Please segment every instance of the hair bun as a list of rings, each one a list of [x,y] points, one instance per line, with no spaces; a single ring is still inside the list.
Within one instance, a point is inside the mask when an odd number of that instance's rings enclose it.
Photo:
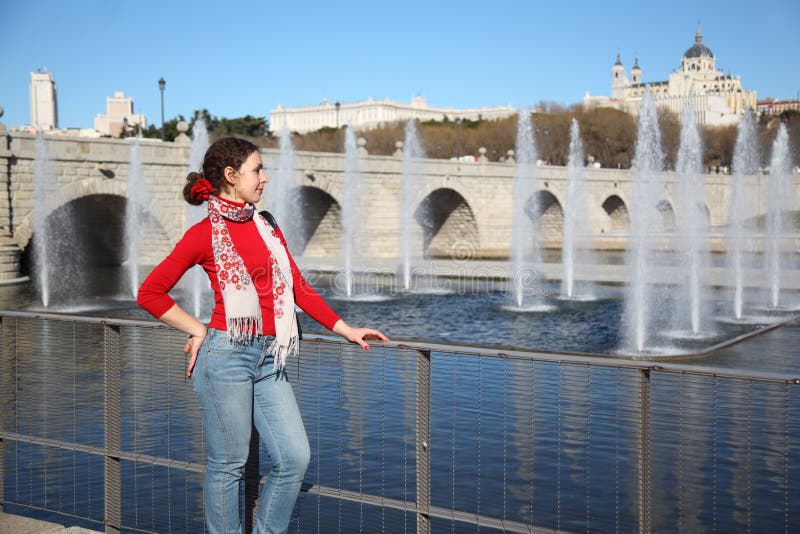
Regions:
[[[208,200],[209,196],[215,192],[214,187],[208,180],[201,176],[191,188],[191,197],[202,202]]]

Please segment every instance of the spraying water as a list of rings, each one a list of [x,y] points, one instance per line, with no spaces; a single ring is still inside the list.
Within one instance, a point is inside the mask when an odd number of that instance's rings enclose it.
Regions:
[[[788,228],[787,213],[792,207],[793,191],[791,190],[792,182],[788,134],[785,125],[781,124],[773,144],[770,170],[766,235],[766,250],[767,284],[769,292],[769,306],[777,308],[780,304],[782,274],[781,269],[782,241],[786,238]]]
[[[512,224],[511,257],[512,295],[514,304],[517,308],[522,308],[524,304],[524,299],[527,289],[526,279],[531,272],[535,257],[536,223],[532,225],[527,212],[538,213],[537,207],[528,205],[529,198],[535,205],[536,201],[532,194],[536,183],[536,161],[537,157],[530,111],[526,110],[518,113],[518,126],[517,130],[516,159]]]
[[[51,194],[52,185],[55,180],[47,148],[41,132],[36,139],[36,153],[34,163],[35,191],[34,204],[34,231],[35,277],[41,293],[42,306],[48,307],[50,300],[50,284],[48,268],[49,262],[49,248],[48,243],[51,237],[50,227],[46,224],[47,212],[47,201]]]
[[[421,161],[425,154],[418,137],[415,121],[411,118],[406,124],[401,178],[402,182],[402,196],[400,234],[402,279],[403,289],[408,292],[411,288],[411,274],[412,250],[418,250],[417,236],[413,232],[417,225],[414,219],[414,209],[418,196],[419,183],[421,176]]]
[[[634,161],[635,172],[633,187],[631,219],[631,233],[629,238],[626,265],[629,284],[626,290],[624,323],[626,330],[626,338],[634,350],[639,352],[643,351],[650,341],[652,316],[659,303],[655,301],[655,294],[649,277],[653,268],[652,240],[661,227],[661,219],[656,208],[663,187],[660,178],[663,161],[656,103],[648,87],[643,95],[639,119],[636,150]]]
[[[734,315],[736,319],[742,319],[744,303],[744,272],[743,258],[745,246],[750,237],[744,226],[744,221],[753,214],[753,205],[744,190],[746,177],[755,175],[759,167],[759,158],[756,142],[756,134],[752,114],[748,108],[739,124],[733,159],[733,177],[732,190],[729,214],[728,257],[729,268],[733,271],[734,281]]]
[[[349,298],[353,296],[353,282],[355,245],[358,235],[361,218],[360,199],[359,200],[362,176],[359,170],[359,159],[358,148],[354,131],[351,124],[347,125],[345,139],[345,163],[344,194],[342,210],[342,246],[341,250],[345,279],[345,295]]]
[[[190,158],[188,171],[202,173],[204,156],[210,144],[207,128],[203,117],[198,115],[192,128],[192,140],[190,146]],[[207,277],[199,265],[191,268],[188,274],[188,289],[195,317],[201,317],[201,306],[203,293],[208,291]],[[202,204],[198,206],[187,205],[185,215],[185,230],[201,221],[207,214],[207,206]]]
[[[129,152],[129,175],[127,200],[125,210],[124,228],[129,286],[131,294],[135,297],[138,291],[140,281],[139,268],[139,259],[142,242],[142,236],[146,211],[150,201],[150,197],[148,187],[144,177],[144,173],[141,155],[141,136],[136,136],[132,140]]]
[[[709,250],[703,243],[708,231],[705,211],[706,199],[702,170],[702,158],[703,148],[696,122],[696,116],[690,99],[682,111],[681,122],[680,143],[676,166],[676,170],[680,181],[678,191],[677,206],[679,213],[677,224],[678,235],[682,238],[678,246],[688,277],[683,285],[684,297],[683,302],[688,303],[688,314],[691,332],[696,335],[705,328],[701,323],[703,317],[707,316],[703,309],[704,303],[707,302],[705,274],[709,261]],[[676,320],[686,316],[685,310],[676,310]]]
[[[570,151],[567,172],[568,181],[563,231],[562,252],[562,266],[563,272],[561,293],[563,297],[571,298],[575,297],[575,272],[577,249],[577,233],[586,231],[583,223],[583,215],[587,212],[584,170],[584,157],[578,122],[573,117],[570,132]]]
[[[266,197],[267,208],[274,216],[280,225],[289,246],[298,242],[297,238],[300,221],[298,219],[299,213],[292,213],[292,192],[298,181],[298,176],[295,163],[295,152],[291,137],[291,133],[285,124],[279,135],[279,152],[278,165],[268,183],[269,193]]]

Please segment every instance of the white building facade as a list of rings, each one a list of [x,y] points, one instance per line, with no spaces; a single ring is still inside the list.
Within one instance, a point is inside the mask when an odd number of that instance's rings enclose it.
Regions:
[[[45,70],[38,70],[40,71],[30,73],[30,125],[37,130],[50,130],[58,128],[57,101],[57,92],[55,83],[51,74]]]
[[[134,109],[133,98],[125,96],[123,92],[115,92],[114,97],[107,97],[107,114],[97,114],[94,121],[94,128],[102,134],[114,137],[119,137],[125,124],[130,128],[139,125],[142,129],[146,128],[146,117],[142,114],[134,114]]]
[[[476,120],[496,120],[514,115],[516,111],[510,105],[463,109],[428,107],[425,99],[417,96],[409,104],[394,102],[388,99],[380,100],[369,99],[365,101],[346,103],[333,103],[323,100],[319,105],[291,108],[284,108],[280,106],[270,111],[270,130],[279,131],[285,127],[294,132],[305,133],[317,130],[325,127],[336,128],[350,123],[356,129],[363,130],[379,127],[389,123],[414,119],[422,121],[432,120],[437,121],[461,119]]]
[[[755,111],[757,103],[757,94],[742,87],[741,78],[717,70],[713,53],[703,42],[701,29],[698,23],[694,45],[687,49],[682,58],[681,67],[670,74],[667,81],[642,83],[642,71],[636,59],[628,77],[618,53],[612,72],[611,97],[585,95],[583,101],[585,107],[612,107],[634,115],[638,114],[645,88],[649,86],[659,108],[680,114],[686,103],[691,100],[699,124],[714,126],[725,126],[737,123],[748,107]]]

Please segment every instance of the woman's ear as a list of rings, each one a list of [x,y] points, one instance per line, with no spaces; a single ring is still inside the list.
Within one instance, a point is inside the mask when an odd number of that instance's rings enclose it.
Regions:
[[[226,166],[223,172],[224,177],[230,185],[235,185],[238,179],[238,174],[236,170],[230,166]]]

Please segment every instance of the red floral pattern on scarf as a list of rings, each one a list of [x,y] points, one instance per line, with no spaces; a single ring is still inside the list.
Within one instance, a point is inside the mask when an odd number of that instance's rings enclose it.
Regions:
[[[215,263],[218,268],[218,277],[221,291],[225,289],[230,282],[238,291],[251,286],[252,281],[241,258],[235,249],[228,230],[225,226],[223,219],[227,219],[237,222],[244,222],[252,218],[255,210],[254,205],[246,204],[241,207],[229,204],[212,196],[209,202],[209,219],[212,224],[212,246]]]

